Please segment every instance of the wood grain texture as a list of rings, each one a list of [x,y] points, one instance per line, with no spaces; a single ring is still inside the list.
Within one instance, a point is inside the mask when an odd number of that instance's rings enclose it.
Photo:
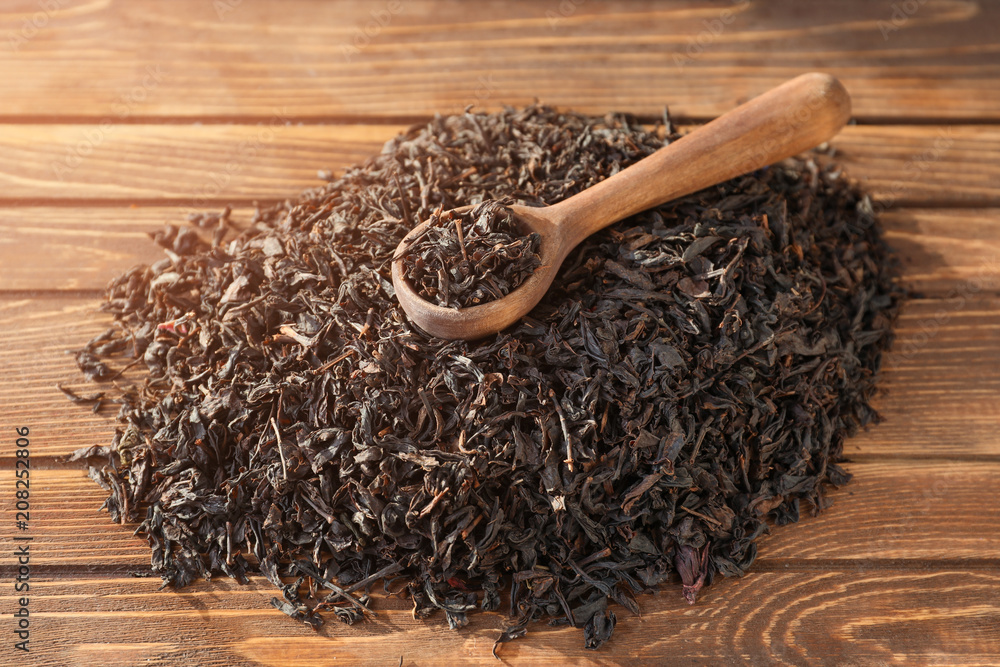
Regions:
[[[161,207],[14,207],[0,209],[0,291],[103,290],[111,279],[137,264],[148,264],[164,258],[163,250],[151,240],[150,234],[164,227],[165,223],[186,224],[185,216],[177,208]]]
[[[690,665],[718,664],[819,665],[982,665],[1000,662],[1000,569],[918,571],[863,567],[824,571],[754,572],[741,579],[721,580],[703,591],[694,607],[666,590],[655,596],[640,596],[641,617],[616,608],[620,622],[612,640],[599,652],[584,651],[581,631],[536,624],[525,638],[499,648],[504,665],[568,665],[653,664]],[[469,627],[454,633],[438,615],[424,621],[413,620],[405,600],[376,596],[377,620],[348,627],[331,621],[317,633],[269,608],[270,584],[256,578],[245,587],[226,580],[203,581],[180,591],[157,591],[159,579],[73,577],[32,582],[33,665],[148,664],[157,665],[196,664],[222,667],[249,665],[399,665],[455,664],[497,665],[490,651],[504,619],[497,613],[472,615]],[[0,602],[8,609],[14,601],[5,590]]]
[[[901,268],[901,281],[913,297],[973,297],[983,293],[996,294],[1000,286],[1000,209],[914,209],[900,208],[888,210],[882,217],[886,240],[897,254]]]
[[[384,143],[406,128],[400,125],[305,125],[264,122],[258,125],[128,125],[0,125],[0,204],[91,203],[147,203],[173,206],[184,212],[222,203],[293,198],[304,188],[320,185],[316,170],[330,168],[337,171],[380,152]],[[990,207],[1000,205],[1000,126],[918,125],[885,127],[849,126],[832,142],[850,176],[863,182],[883,210],[922,204]]]
[[[40,201],[119,200],[128,205],[136,201],[164,200],[183,211],[203,209],[205,202],[264,199],[278,200],[296,196],[303,188],[320,185],[316,170],[342,167],[359,162],[380,151],[384,142],[397,134],[404,126],[353,125],[349,126],[302,126],[283,121],[271,124],[213,126],[191,125],[0,125],[0,199],[10,202]]]
[[[24,535],[31,535],[31,565],[35,573],[47,571],[51,574],[94,571],[106,573],[110,570],[122,575],[131,572],[149,572],[150,550],[145,541],[133,535],[136,526],[116,524],[100,509],[108,494],[86,475],[85,463],[77,464],[76,469],[57,470],[41,468],[37,464],[30,469],[29,488],[31,505],[28,532],[17,531],[13,525],[15,480],[9,466],[5,466],[0,482],[0,512],[13,519],[0,526],[0,537],[6,545],[14,544],[12,537]],[[0,570],[11,567],[12,561],[0,559]],[[42,434],[32,429],[33,441]]]
[[[439,618],[415,622],[405,600],[377,595],[378,622],[347,628],[331,621],[318,635],[270,608],[271,585],[257,578],[244,588],[227,579],[200,583],[182,591],[157,591],[159,579],[127,576],[144,569],[150,556],[144,542],[97,511],[104,494],[77,466],[53,458],[110,439],[114,410],[98,415],[65,400],[56,382],[91,392],[65,351],[78,347],[108,323],[96,310],[98,288],[123,268],[160,257],[146,234],[195,210],[284,199],[318,183],[316,169],[340,170],[371,155],[408,124],[440,113],[542,102],[585,112],[630,111],[652,122],[668,103],[674,119],[705,121],[803,71],[827,71],[845,82],[860,126],[848,127],[833,143],[850,175],[865,182],[886,216],[887,238],[900,253],[904,281],[917,297],[905,306],[876,403],[886,420],[846,442],[853,482],[830,495],[832,508],[763,538],[759,560],[746,578],[716,581],[691,608],[670,588],[641,599],[642,617],[624,618],[602,652],[584,651],[580,632],[543,626],[500,650],[506,664],[1000,665],[1000,513],[1000,265],[1000,2],[964,0],[802,2],[798,0],[535,1],[381,0],[219,0],[7,0],[0,9],[0,410],[0,429],[29,424],[32,430],[32,653],[15,664],[52,666],[105,664],[300,665],[497,664],[490,653],[502,616],[479,615],[458,635]],[[0,432],[0,544],[12,544],[12,453]],[[14,562],[7,548],[0,557],[0,611],[12,621]],[[0,646],[0,665],[13,662],[7,644]]]
[[[617,108],[658,117],[666,103],[681,117],[711,118],[799,73],[819,69],[841,77],[854,98],[856,116],[867,119],[1000,119],[1000,90],[993,84],[1000,71],[996,38],[1000,7],[990,1],[928,0],[895,15],[892,3],[855,0],[835,3],[695,1],[544,2],[474,3],[434,0],[312,2],[308,0],[220,2],[180,0],[169,3],[95,1],[59,2],[57,10],[40,13],[35,0],[6,2],[0,18],[0,71],[5,72],[3,116],[12,120],[125,118],[268,119],[279,109],[293,119],[411,118],[458,110],[471,103],[489,108],[530,102],[533,98],[601,113]]]
[[[885,421],[846,441],[845,450],[849,456],[1000,457],[1000,405],[995,398],[1000,390],[1000,300],[970,289],[954,299],[914,300],[907,304],[898,323],[895,349],[886,356],[884,382],[876,403]],[[0,402],[9,423],[26,423],[39,432],[35,455],[62,456],[80,447],[106,443],[113,431],[114,407],[97,416],[88,407],[71,404],[55,386],[61,382],[86,394],[102,389],[100,385],[84,382],[67,350],[77,349],[108,326],[109,320],[97,310],[97,301],[69,296],[0,298],[0,376],[7,380],[0,384]]]
[[[148,236],[168,223],[186,225],[185,208],[173,206],[59,206],[0,206],[0,296],[9,292],[102,290],[112,278],[135,264],[154,262],[165,257]],[[1000,209],[929,209],[891,208],[882,216],[887,240],[899,255],[902,284],[918,297],[950,297],[1000,293]],[[231,219],[238,225],[249,222],[253,209],[236,208]]]
[[[804,505],[799,525],[774,527],[772,534],[761,539],[758,561],[753,568],[780,569],[803,564],[816,568],[868,561],[963,561],[992,562],[1000,569],[1000,509],[993,500],[1000,496],[1000,462],[951,462],[922,460],[848,464],[855,478],[843,489],[828,491],[832,507],[814,517]],[[99,509],[108,495],[87,476],[82,462],[66,469],[34,469],[31,475],[31,505],[32,565],[48,575],[88,571],[120,574],[147,570],[151,555],[144,539],[132,535],[136,526],[115,524]],[[0,516],[13,516],[14,478],[10,473],[0,477]],[[0,534],[8,544],[15,532],[12,525],[2,524]]]

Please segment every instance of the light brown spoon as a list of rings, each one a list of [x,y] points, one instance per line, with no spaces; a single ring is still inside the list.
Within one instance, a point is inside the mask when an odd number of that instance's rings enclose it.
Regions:
[[[542,236],[539,250],[541,265],[527,280],[504,297],[485,304],[459,309],[440,307],[421,298],[404,276],[402,259],[412,241],[419,237],[429,222],[418,224],[399,244],[392,265],[392,279],[399,302],[410,319],[429,334],[447,339],[475,339],[500,331],[526,315],[544,297],[565,257],[574,247],[591,234],[629,216],[768,165],[818,145],[833,137],[849,119],[851,110],[850,97],[838,79],[822,73],[808,73],[795,78],[751,100],[663,148],[621,172],[557,204],[545,207],[510,206],[526,233],[537,232]],[[469,207],[454,210],[464,213]]]

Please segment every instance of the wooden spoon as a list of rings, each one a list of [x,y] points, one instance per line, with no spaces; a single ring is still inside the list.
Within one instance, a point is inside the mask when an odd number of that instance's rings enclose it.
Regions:
[[[838,79],[823,73],[810,73],[796,77],[708,123],[617,174],[557,204],[545,207],[510,206],[525,233],[539,232],[541,266],[521,285],[499,300],[457,310],[432,304],[418,295],[404,275],[402,259],[411,243],[421,235],[429,221],[417,225],[399,244],[392,263],[392,279],[399,302],[411,321],[432,335],[446,339],[475,339],[497,332],[517,322],[543,298],[567,254],[586,237],[626,217],[768,165],[818,145],[832,138],[850,118],[850,97]],[[465,213],[469,206],[454,210]]]

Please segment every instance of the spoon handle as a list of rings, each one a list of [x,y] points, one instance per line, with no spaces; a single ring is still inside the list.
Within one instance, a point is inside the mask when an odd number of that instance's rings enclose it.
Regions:
[[[840,82],[828,74],[811,73],[801,75],[751,100],[672,143],[630,167],[549,209],[563,239],[563,248],[566,253],[592,233],[631,215],[768,165],[816,146],[832,138],[849,119],[851,111],[850,97]]]

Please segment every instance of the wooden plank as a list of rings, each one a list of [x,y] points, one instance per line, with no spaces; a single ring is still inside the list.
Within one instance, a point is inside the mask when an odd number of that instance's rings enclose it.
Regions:
[[[45,290],[103,290],[110,280],[136,264],[148,264],[164,258],[163,250],[151,240],[150,234],[160,229],[168,222],[185,224],[186,217],[176,208],[152,207],[15,207],[0,209],[0,289],[18,291]]]
[[[296,196],[303,188],[318,186],[317,169],[341,169],[380,152],[383,144],[404,128],[394,125],[308,126],[264,123],[259,125],[109,125],[0,125],[0,204],[96,204],[144,202],[177,207],[181,211],[197,210],[214,203],[278,200]],[[840,153],[848,174],[864,182],[883,209],[922,204],[1000,206],[1000,126],[917,126],[849,126],[831,143]]]
[[[897,254],[901,265],[901,282],[914,296],[929,297],[972,297],[984,293],[995,294],[1000,288],[1000,209],[903,209],[888,209],[883,217],[886,240]]]
[[[1000,457],[1000,404],[995,400],[1000,388],[1000,299],[971,291],[952,299],[913,300],[907,304],[898,323],[895,349],[886,356],[883,392],[875,403],[886,420],[846,442],[845,451],[851,456]],[[97,311],[97,301],[62,296],[0,299],[0,378],[0,400],[8,424],[27,424],[40,434],[35,455],[62,456],[80,447],[107,442],[113,430],[113,408],[100,415],[93,415],[88,408],[71,404],[55,386],[61,382],[86,393],[102,387],[83,381],[68,350],[77,349],[108,326],[109,320]]]
[[[846,560],[873,561],[926,559],[935,561],[995,559],[1000,550],[1000,509],[990,500],[1000,496],[1000,462],[956,462],[920,460],[848,464],[855,477],[847,487],[829,492],[833,507],[814,517],[804,505],[800,524],[777,528],[760,542],[759,563],[772,563],[809,561],[828,564]],[[108,495],[80,469],[33,469],[31,473],[29,533],[14,529],[14,476],[5,462],[0,480],[0,516],[11,518],[0,529],[8,544],[14,535],[33,535],[32,563],[53,574],[99,568],[119,573],[148,569],[150,555],[144,539],[132,536],[136,526],[115,524],[99,509]]]
[[[895,460],[886,462],[855,463],[844,466],[855,476],[848,485],[829,494],[834,506],[816,516],[804,516],[796,526],[778,527],[760,545],[759,558],[763,561],[787,559],[852,560],[881,559],[930,560],[975,559],[992,560],[1000,567],[1000,509],[988,498],[1000,496],[1000,462],[962,462],[931,460]]]
[[[1000,662],[1000,569],[924,571],[851,569],[842,571],[755,572],[737,580],[720,580],[703,591],[694,607],[669,592],[639,598],[642,617],[615,608],[619,622],[612,640],[597,652],[584,650],[581,631],[535,624],[524,639],[500,647],[499,654],[505,664],[557,665],[660,664],[667,655],[672,665],[735,664],[922,664],[980,665]],[[66,664],[186,664],[196,659],[198,665],[399,665],[422,665],[433,655],[433,664],[496,665],[491,650],[503,619],[499,614],[474,614],[468,627],[455,633],[437,615],[425,621],[414,621],[404,600],[376,597],[377,620],[348,627],[331,621],[317,633],[269,608],[270,585],[257,579],[244,588],[225,580],[199,583],[181,591],[156,591],[159,580],[115,579],[33,580],[31,590],[32,664],[59,667]],[[14,608],[15,600],[6,589],[1,599],[5,609]]]
[[[5,463],[2,468],[0,511],[7,520],[0,527],[0,533],[5,544],[16,545],[15,537],[31,537],[31,564],[33,568],[45,568],[54,574],[77,573],[91,569],[116,571],[121,575],[131,572],[149,573],[150,550],[145,540],[133,535],[136,526],[116,524],[100,509],[108,494],[86,475],[84,468],[56,470],[39,467],[36,459],[29,463],[28,489],[30,506],[27,531],[17,528],[15,522],[15,486],[17,479],[13,472],[13,463]],[[28,446],[34,456],[34,446],[37,442],[37,430],[29,433],[33,444]],[[9,561],[0,559],[0,568],[9,565]]]
[[[28,206],[0,208],[0,292],[42,290],[49,291],[102,290],[109,280],[135,264],[156,262],[165,255],[148,237],[167,223],[185,224],[184,209],[177,207],[62,207]],[[923,297],[945,297],[963,294],[997,293],[1000,289],[1000,209],[899,209],[890,209],[883,215],[887,241],[897,250],[902,266],[902,280],[907,289]],[[238,224],[249,220],[253,209],[235,209],[232,219]]]
[[[913,4],[872,3],[859,0],[830,3],[712,1],[534,2],[530,0],[488,5],[425,0],[314,3],[308,0],[219,2],[181,0],[164,5],[153,0],[120,4],[60,0],[52,10],[32,0],[15,0],[0,15],[0,71],[6,72],[3,117],[20,121],[26,119],[270,118],[279,107],[293,119],[409,118],[456,110],[473,103],[488,107],[528,103],[534,98],[600,113],[619,108],[658,117],[665,103],[684,117],[710,118],[800,72],[817,69],[841,75],[855,99],[855,114],[864,119],[907,118],[1000,119],[996,33],[1000,8],[992,2],[928,0]]]
[[[303,188],[319,186],[318,169],[342,167],[360,162],[381,150],[383,143],[404,128],[400,126],[357,125],[347,126],[293,126],[282,122],[273,124],[214,126],[188,125],[111,125],[107,127],[88,125],[0,125],[0,198],[18,203],[40,199],[44,203],[85,200],[115,200],[129,203],[146,200],[165,200],[182,211],[199,210],[208,201],[279,199],[296,196]]]
[[[1000,185],[1000,126],[969,127],[949,126],[856,126],[847,128],[830,143],[840,152],[840,159],[849,175],[863,182],[882,210],[908,204],[961,202],[967,203],[992,201]]]

